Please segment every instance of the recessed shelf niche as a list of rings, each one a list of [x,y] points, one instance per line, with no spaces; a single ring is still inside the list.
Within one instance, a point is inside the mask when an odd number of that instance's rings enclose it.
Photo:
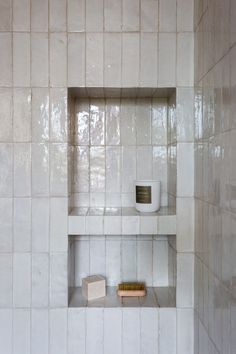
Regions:
[[[176,167],[174,152],[176,148],[174,141],[170,136],[171,126],[175,112],[175,89],[171,88],[154,89],[150,88],[70,88],[68,96],[69,136],[69,241],[69,306],[76,307],[93,306],[84,301],[80,293],[81,279],[87,275],[96,274],[104,275],[107,279],[108,293],[106,299],[95,302],[94,306],[133,306],[142,307],[175,306],[176,253],[175,241],[176,227],[175,205]],[[161,210],[157,213],[146,214],[138,213],[134,208],[134,179],[160,179],[162,185]],[[119,281],[133,281],[136,280],[144,281],[148,287],[147,299],[120,302],[115,293],[115,287]],[[169,299],[164,305],[163,298]]]

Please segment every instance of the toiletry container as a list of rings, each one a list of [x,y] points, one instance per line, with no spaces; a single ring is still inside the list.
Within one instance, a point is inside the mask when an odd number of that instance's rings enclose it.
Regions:
[[[159,210],[160,206],[160,202],[161,182],[156,180],[138,180],[136,181],[135,182],[135,206],[138,211],[143,212],[154,212]]]

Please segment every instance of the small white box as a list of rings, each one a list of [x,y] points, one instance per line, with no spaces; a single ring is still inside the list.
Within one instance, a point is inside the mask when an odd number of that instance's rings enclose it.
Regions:
[[[107,296],[106,295],[106,284],[105,279],[103,276],[97,275],[93,275],[95,276],[89,276],[85,278],[82,279],[82,294],[87,300],[91,300],[103,297]]]

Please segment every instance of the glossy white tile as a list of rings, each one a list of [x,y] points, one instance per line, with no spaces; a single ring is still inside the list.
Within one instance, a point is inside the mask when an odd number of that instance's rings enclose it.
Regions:
[[[46,87],[48,86],[49,78],[48,55],[48,43],[49,39],[48,38],[48,34],[44,33],[32,33],[31,36],[31,86],[36,87]]]
[[[31,315],[31,348],[32,354],[48,354],[49,352],[49,319],[48,310],[46,309],[33,309]]]
[[[31,31],[36,32],[47,32],[48,30],[48,0],[44,0],[40,1],[40,3],[36,0],[31,0]]]
[[[74,87],[78,87],[85,86],[85,34],[83,33],[69,33],[68,36],[68,86]],[[80,9],[78,12],[80,13]]]
[[[13,237],[13,246],[14,252],[30,252],[31,248],[31,199],[29,198],[14,198],[14,215],[13,220],[14,224]]]
[[[31,255],[28,253],[15,253],[13,257],[13,307],[20,308],[24,307],[29,308],[31,305]]]
[[[30,67],[31,69],[30,60],[30,34],[28,33],[19,33],[15,32],[13,35],[13,82],[14,86],[19,87],[29,87],[30,85]]]
[[[67,7],[66,0],[51,0],[49,6],[49,17],[50,31],[53,32],[61,32],[66,31],[67,24],[66,13],[67,13],[66,9]]]
[[[32,307],[37,308],[43,308],[48,307],[49,294],[49,290],[48,286],[49,282],[49,258],[48,254],[44,253],[33,253],[32,256]]]
[[[0,58],[0,64],[3,69],[0,74],[0,82],[1,86],[5,86],[8,87],[12,85],[12,60],[13,62],[12,55],[12,38],[10,34],[11,33],[6,33],[2,32],[1,34],[0,32],[0,49],[2,54]]]
[[[23,0],[17,1],[13,0],[13,31],[18,32],[26,31],[26,32],[30,30],[30,1],[28,0]]]

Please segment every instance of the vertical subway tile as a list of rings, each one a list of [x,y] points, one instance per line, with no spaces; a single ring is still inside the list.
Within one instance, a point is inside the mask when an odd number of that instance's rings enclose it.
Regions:
[[[14,198],[14,233],[13,231],[14,241],[13,245],[14,249],[14,252],[30,252],[31,248],[31,199],[29,198]]]
[[[1,53],[0,60],[0,65],[2,69],[0,73],[0,85],[3,86],[7,86],[7,87],[12,85],[12,38],[10,33],[6,33],[2,32],[1,34],[0,32],[0,49]],[[1,25],[4,22],[0,21]]]
[[[176,32],[176,0],[160,0],[159,7],[159,31],[162,32]]]
[[[67,38],[65,33],[51,33],[50,38],[50,86],[55,87],[62,87],[67,86]]]
[[[34,354],[49,354],[48,348],[49,346],[49,322],[48,309],[32,309],[31,316],[31,353]]]
[[[120,33],[105,33],[104,36],[104,85],[108,87],[120,87],[121,85],[121,40],[122,38]]]
[[[158,70],[158,86],[163,87],[170,86],[172,87],[176,85],[176,33],[159,33],[159,47]]]
[[[65,89],[54,88],[50,90],[50,141],[53,142],[66,142],[67,140],[67,120],[66,122],[67,114],[67,94],[66,89]]]
[[[75,255],[75,263],[74,267],[75,271],[75,286],[81,286],[82,284],[82,278],[83,278],[87,277],[90,273],[89,269],[90,257],[90,247],[89,240],[82,240],[78,242],[75,242],[75,251],[74,249]]]
[[[136,145],[136,115],[134,103],[131,99],[122,99],[121,104],[120,125],[121,123],[121,144],[124,145]]]
[[[164,354],[168,351],[168,354],[176,354],[176,309],[168,309],[160,308],[159,311],[159,352],[160,354]]]
[[[122,27],[123,31],[129,32],[132,31],[139,31],[139,1],[137,0],[123,0],[123,23]]]
[[[31,142],[31,90],[24,88],[15,88],[13,92],[13,129],[13,137],[15,142]]]
[[[103,34],[101,33],[87,33],[86,36],[86,59],[87,57],[86,64],[86,86],[96,86],[100,87],[103,86],[103,60],[104,62],[103,55]]]
[[[140,310],[136,308],[127,308],[123,309],[123,330],[122,335],[123,343],[123,354],[129,354],[140,353]]]
[[[33,253],[32,256],[32,307],[38,308],[44,307],[48,307],[49,289],[48,290],[49,278],[49,255],[46,253]]]
[[[103,30],[103,0],[89,0],[91,1],[86,1],[86,31],[89,32],[102,32]]]
[[[19,144],[18,142],[18,144],[14,144],[14,196],[18,197],[23,196],[30,196],[31,194],[31,145],[26,143]]]
[[[56,31],[60,32],[66,31],[66,0],[51,0],[49,6],[49,15],[50,31],[52,32]]]
[[[139,83],[139,34],[135,33],[123,33],[122,44],[123,48],[122,55],[122,87],[137,87]]]
[[[177,145],[177,177],[178,175],[177,184],[177,195],[180,196],[185,197],[189,197],[193,196],[194,190],[194,165],[193,167],[194,148],[193,143],[180,143],[178,144]]]
[[[86,348],[85,344],[86,338],[86,309],[82,308],[79,308],[75,309],[73,308],[68,310],[68,354],[77,354],[79,350],[79,354],[85,354],[86,352]]]
[[[111,193],[120,193],[121,189],[121,177],[120,173],[121,163],[121,151],[120,147],[107,146],[106,149],[106,192]]]
[[[178,142],[190,142],[194,141],[194,93],[192,88],[179,88],[177,91],[177,136]]]
[[[169,282],[168,275],[168,261],[169,263],[168,256],[168,245],[167,241],[159,241],[155,239],[154,241],[153,239],[153,286],[168,286]]]
[[[67,306],[67,300],[68,302],[67,295],[67,254],[65,253],[54,253],[56,254],[51,254],[50,259],[50,307],[63,307]]]
[[[48,0],[41,0],[40,3],[36,0],[31,0],[31,31],[34,32],[47,32],[48,30]]]
[[[193,42],[194,36],[193,38],[193,33],[179,33],[177,36],[177,85],[180,86],[192,86],[193,84],[193,59],[194,49]]]
[[[120,145],[120,109],[121,111],[120,103],[120,99],[107,99],[106,102],[106,113],[105,111],[106,117],[106,129],[105,127],[106,133],[106,145]]]
[[[0,31],[9,31],[11,30],[12,20],[12,1],[10,0],[1,0],[0,3]]]
[[[129,193],[133,192],[134,186],[134,181],[136,178],[136,150],[135,148],[131,146],[132,147],[123,147],[122,150],[122,192],[129,192]]]
[[[122,0],[105,0],[104,3],[104,30],[108,32],[119,32],[121,31],[122,21]]]
[[[106,272],[108,280],[108,285],[111,286],[116,286],[121,280],[121,275],[119,270],[121,269],[121,261],[120,257],[121,253],[121,243],[119,239],[117,240],[112,241],[111,239],[107,239],[106,242]]]
[[[85,99],[82,101],[76,100],[75,105],[75,130],[74,134],[75,144],[78,145],[89,145],[90,139],[90,106],[89,99]]]
[[[183,253],[179,253],[177,256],[177,306],[183,308],[189,308],[193,306],[193,296],[194,286],[193,282],[194,276],[193,278],[194,269],[193,258],[193,254]]]
[[[115,354],[120,354],[122,351],[122,309],[120,308],[105,308],[104,311],[104,354],[110,354],[111,352]],[[112,326],[110,325],[112,322]]]
[[[25,31],[25,32],[30,30],[30,0],[13,0],[13,31],[18,32]]]
[[[12,346],[13,342],[12,333],[12,318],[13,318],[11,309],[0,309],[0,325],[1,329],[0,340],[0,346],[3,351],[4,349],[4,354],[12,354]]]
[[[83,33],[69,33],[68,36],[68,86],[74,87],[78,87],[85,86],[85,64],[86,66],[85,59],[85,34]]]
[[[106,253],[105,246],[105,239],[101,240],[99,238],[95,238],[91,240],[90,241],[90,273],[92,274],[96,274],[105,275],[105,251]]]
[[[141,333],[140,337],[141,341],[141,353],[158,353],[158,341],[157,334],[159,329],[158,326],[158,309],[154,308],[141,308],[140,311]]]
[[[123,239],[122,242],[122,250],[121,252],[122,256],[121,260],[122,268],[122,273],[121,277],[122,281],[132,281],[136,279],[137,273],[137,248],[136,239],[137,238],[133,237],[129,239]]]
[[[0,123],[0,141],[3,142],[8,142],[12,141],[12,122],[13,124],[12,115],[12,90],[7,88],[4,88],[0,89],[0,114],[1,118]]]
[[[149,102],[145,99],[138,99],[136,102],[136,127],[137,145],[147,145],[151,144],[151,109],[150,100]]]
[[[12,250],[12,246],[13,226],[13,199],[9,198],[0,198],[0,246],[1,252],[11,252]]]
[[[86,315],[86,354],[94,354],[95,352],[98,354],[102,354],[103,352],[103,335],[104,337],[103,330],[104,332],[103,327],[104,327],[103,322],[103,311],[105,310],[98,308],[87,308]]]
[[[37,196],[48,196],[49,194],[49,148],[48,144],[32,144],[32,196],[36,197]]]
[[[30,34],[28,33],[13,33],[13,80],[14,86],[25,87],[29,87],[30,85],[30,66],[31,68],[30,61]]]
[[[49,217],[50,213],[49,208],[49,199],[47,198],[33,198],[32,201],[32,251],[35,252],[47,252],[49,248]]]
[[[30,307],[31,303],[31,255],[28,253],[15,253],[13,257],[13,307]]]
[[[90,144],[93,145],[104,145],[105,143],[105,101],[103,100],[93,100],[93,102],[90,106]]]
[[[152,278],[152,258],[153,252],[152,245],[152,241],[150,240],[144,241],[146,240],[138,240],[137,245],[137,275],[138,281],[145,282],[147,286],[152,286],[153,279]]]
[[[167,103],[166,99],[160,98],[154,98],[152,101],[152,112],[152,144],[155,145],[166,145],[167,143]]]
[[[13,313],[13,354],[30,354],[31,350],[30,349],[30,310],[28,309],[15,309]]]
[[[0,307],[12,307],[12,294],[13,296],[12,289],[12,270],[13,272],[12,265],[12,254],[0,254],[0,276],[1,286],[0,303]]]
[[[67,198],[51,198],[50,201],[50,248],[51,252],[61,252],[66,251],[67,247],[67,212],[68,208],[67,203]]]
[[[178,251],[187,252],[193,252],[194,248],[194,199],[192,198],[177,198],[177,211],[178,209],[177,216],[177,232],[179,236],[177,239],[177,247]]]
[[[177,309],[177,353],[185,354],[192,353],[193,353],[194,341],[193,334],[194,324],[193,320],[194,314],[192,309]]]
[[[85,146],[77,146],[74,151],[74,168],[75,174],[73,184],[75,193],[76,192],[89,192],[89,147]]]
[[[49,90],[46,88],[33,88],[32,91],[32,142],[37,143],[45,142],[49,140]]]
[[[156,33],[141,33],[140,56],[140,86],[143,87],[156,87],[158,78],[157,76],[158,70],[158,38]]]
[[[47,87],[48,85],[49,79],[48,56],[48,34],[46,33],[31,33],[31,85],[34,87]]]
[[[90,191],[93,192],[104,192],[105,190],[105,148],[101,147],[91,147],[90,150]]]
[[[13,190],[13,151],[12,144],[0,144],[0,156],[1,166],[0,187],[0,196],[3,197],[7,197],[12,196]]]
[[[157,32],[158,30],[158,1],[156,0],[151,0],[145,1],[147,0],[141,0],[141,31],[148,32]]]
[[[194,8],[194,1],[192,0],[177,0],[177,32],[185,32],[189,31],[189,32],[193,31]]]
[[[56,196],[66,196],[67,192],[68,185],[67,180],[67,156],[68,154],[67,149],[67,145],[65,144],[59,144],[55,143],[57,144],[51,144],[50,147],[50,191],[51,195]]]
[[[138,146],[137,149],[137,179],[149,179],[149,181],[152,177],[152,147],[150,146]]]
[[[66,354],[67,352],[67,309],[51,309],[49,313],[50,313],[49,328],[50,328],[49,353],[52,354]]]
[[[85,14],[85,7],[86,1],[84,0],[68,0],[67,16],[68,28],[68,32],[84,32],[85,30],[85,19],[86,21]]]

